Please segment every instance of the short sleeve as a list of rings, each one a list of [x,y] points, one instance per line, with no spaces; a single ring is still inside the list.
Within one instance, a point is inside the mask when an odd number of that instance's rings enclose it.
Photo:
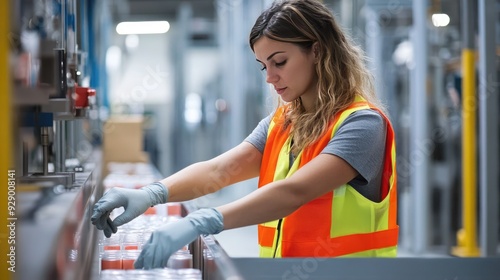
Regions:
[[[271,118],[274,113],[261,120],[254,130],[252,132],[244,141],[248,142],[258,149],[261,153],[263,153],[267,138],[267,135],[270,123]]]
[[[338,156],[350,164],[360,175],[348,183],[366,197],[374,201],[378,201],[380,194],[380,185],[385,151],[386,131],[386,124],[384,118],[377,112],[373,110],[361,110],[353,113],[343,122],[334,136],[322,152]]]

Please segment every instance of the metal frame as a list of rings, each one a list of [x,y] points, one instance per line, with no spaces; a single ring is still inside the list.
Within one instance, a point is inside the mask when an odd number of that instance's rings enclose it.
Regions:
[[[479,5],[479,121],[479,173],[480,195],[480,234],[481,256],[494,256],[498,254],[497,249],[499,237],[498,229],[500,216],[499,218],[498,194],[500,185],[498,172],[499,160],[499,116],[498,112],[499,108],[499,92],[498,83],[496,77],[498,69],[495,69],[496,60],[495,49],[495,36],[490,36],[495,33],[495,21],[498,22],[496,6],[495,0],[480,0]]]

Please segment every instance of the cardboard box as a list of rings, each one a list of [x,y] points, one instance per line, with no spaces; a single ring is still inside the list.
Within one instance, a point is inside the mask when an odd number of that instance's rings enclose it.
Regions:
[[[107,164],[110,162],[148,162],[148,156],[143,147],[144,138],[143,127],[143,118],[140,116],[113,116],[104,123],[103,128],[103,168],[104,176],[108,174],[107,169]]]

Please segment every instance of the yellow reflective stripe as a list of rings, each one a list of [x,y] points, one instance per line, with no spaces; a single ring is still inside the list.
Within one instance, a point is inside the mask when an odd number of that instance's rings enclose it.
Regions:
[[[260,226],[268,227],[268,228],[272,229],[275,233],[273,236],[273,240],[271,244],[274,244],[270,247],[261,245],[260,243],[259,246],[260,250],[259,255],[261,257],[273,257],[274,247],[276,243],[277,234],[276,234],[276,229],[278,224],[278,220],[275,220],[273,221],[260,224]]]
[[[269,247],[259,246],[259,257],[264,258],[272,258],[273,256],[273,251],[271,247]]]
[[[341,115],[338,120],[335,124],[332,130],[331,139],[334,136],[340,126],[349,115],[356,111],[361,110],[369,109],[371,108],[367,105],[362,106],[349,109],[346,110],[341,113]]]
[[[330,238],[359,233],[367,233],[377,231],[389,229],[389,208],[391,192],[380,202],[374,202],[368,199],[355,190],[351,185],[344,185],[334,191],[331,214],[332,216],[332,221],[330,229]]]
[[[281,150],[279,154],[273,181],[284,179],[287,175],[289,171],[289,156],[288,156],[290,149],[290,138],[288,138],[285,143],[281,148]]]
[[[288,138],[285,143],[282,147],[278,156],[278,159],[276,169],[273,180],[276,181],[284,179],[290,177],[294,172],[298,170],[300,162],[302,155],[302,150],[299,154],[294,161],[290,169],[289,163],[290,163],[289,157],[290,151],[290,138]],[[282,238],[282,236],[278,237],[277,230],[275,236],[274,234],[273,246],[271,247],[260,246],[260,256],[265,257],[272,258],[273,256],[277,258],[281,258],[281,242],[278,241],[277,238]],[[263,226],[271,227],[276,230],[278,225],[278,220],[274,221],[260,224]],[[286,218],[283,218],[281,225],[280,232],[284,223]],[[275,249],[277,243],[278,247]]]
[[[276,252],[274,256],[276,258],[280,258],[282,257],[281,252],[282,245],[281,242],[278,242],[278,246],[275,250]],[[282,230],[281,229],[281,234],[283,234]],[[283,224],[283,222],[281,225],[282,228]],[[273,246],[273,250],[274,252],[274,248]]]
[[[281,245],[280,243],[276,251],[276,255],[274,252],[274,247],[270,247],[260,246],[259,244],[259,257],[264,258],[271,258],[275,257],[276,258],[280,258],[282,257],[281,252]]]
[[[290,148],[290,139],[288,138],[285,144],[281,149],[275,172],[273,180],[275,181],[280,180],[286,178],[289,172],[289,160],[288,155]],[[274,253],[274,247],[276,243],[277,234],[274,234],[273,247],[268,247],[259,245],[260,250],[259,251],[259,256],[265,258],[272,258]],[[259,225],[271,228],[276,230],[278,225],[278,220],[262,223]],[[268,130],[267,136],[268,138],[274,127],[276,123],[273,116],[270,122]],[[279,256],[281,256],[281,246],[279,246]],[[278,252],[275,253],[278,255]]]
[[[302,150],[299,154],[295,159],[291,167],[289,166],[290,160],[289,161],[290,147],[290,139],[289,137],[281,149],[278,158],[276,169],[273,180],[275,181],[283,179],[290,177],[293,173],[297,171],[299,167],[302,155]]]
[[[278,224],[278,220],[276,220],[272,221],[263,223],[260,224],[263,226],[276,228]]]
[[[274,233],[274,238],[272,243],[273,245],[274,246],[270,247],[259,245],[260,250],[259,255],[261,257],[265,257],[272,258],[273,256],[277,258],[282,256],[281,255],[281,243],[282,242],[277,242],[278,235],[277,236],[277,230],[275,235]],[[278,225],[278,220],[274,220],[274,221],[261,224],[261,226],[267,226],[273,229],[274,230],[276,230]],[[277,243],[278,243],[278,248],[276,249],[276,253],[274,253],[275,249],[275,247]],[[282,221],[280,231],[282,232],[283,223]]]
[[[286,177],[287,178],[289,178],[294,173],[298,170],[300,163],[302,155],[302,151],[301,151],[294,161],[291,168],[290,169]]]
[[[275,125],[275,121],[274,123],[273,117],[270,122],[267,134],[267,138],[269,137],[270,133],[274,127]]]
[[[391,146],[391,157],[392,163],[391,161],[392,169],[392,173],[389,179],[391,189],[393,187],[395,183],[396,165],[396,152],[395,145],[394,141],[392,141]]]
[[[355,95],[355,99],[354,102],[359,102],[366,101],[366,99],[365,99],[360,95]]]
[[[359,193],[351,185],[345,185],[334,190],[331,213],[332,221],[330,228],[330,236],[331,238],[359,233],[368,233],[376,231],[388,229],[388,222],[390,194],[385,197],[381,202],[376,203],[368,199]]]

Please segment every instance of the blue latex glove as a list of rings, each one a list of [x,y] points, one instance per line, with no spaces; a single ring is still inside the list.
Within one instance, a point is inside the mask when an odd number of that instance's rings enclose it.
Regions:
[[[223,217],[221,213],[214,208],[206,208],[198,210],[175,222],[169,223],[161,227],[157,230],[153,232],[148,242],[144,245],[142,250],[134,265],[136,269],[144,268],[148,269],[165,267],[170,256],[184,246],[192,242],[200,235],[217,234],[223,230]]]
[[[103,230],[106,237],[110,237],[112,234],[117,232],[117,227],[122,225],[130,221],[145,212],[148,208],[161,203],[166,203],[168,198],[168,190],[161,182],[156,182],[139,189],[135,189],[113,188],[106,192],[103,196],[94,206],[91,222],[95,225],[98,230]],[[126,210],[112,221],[109,216],[113,209],[122,207]]]

